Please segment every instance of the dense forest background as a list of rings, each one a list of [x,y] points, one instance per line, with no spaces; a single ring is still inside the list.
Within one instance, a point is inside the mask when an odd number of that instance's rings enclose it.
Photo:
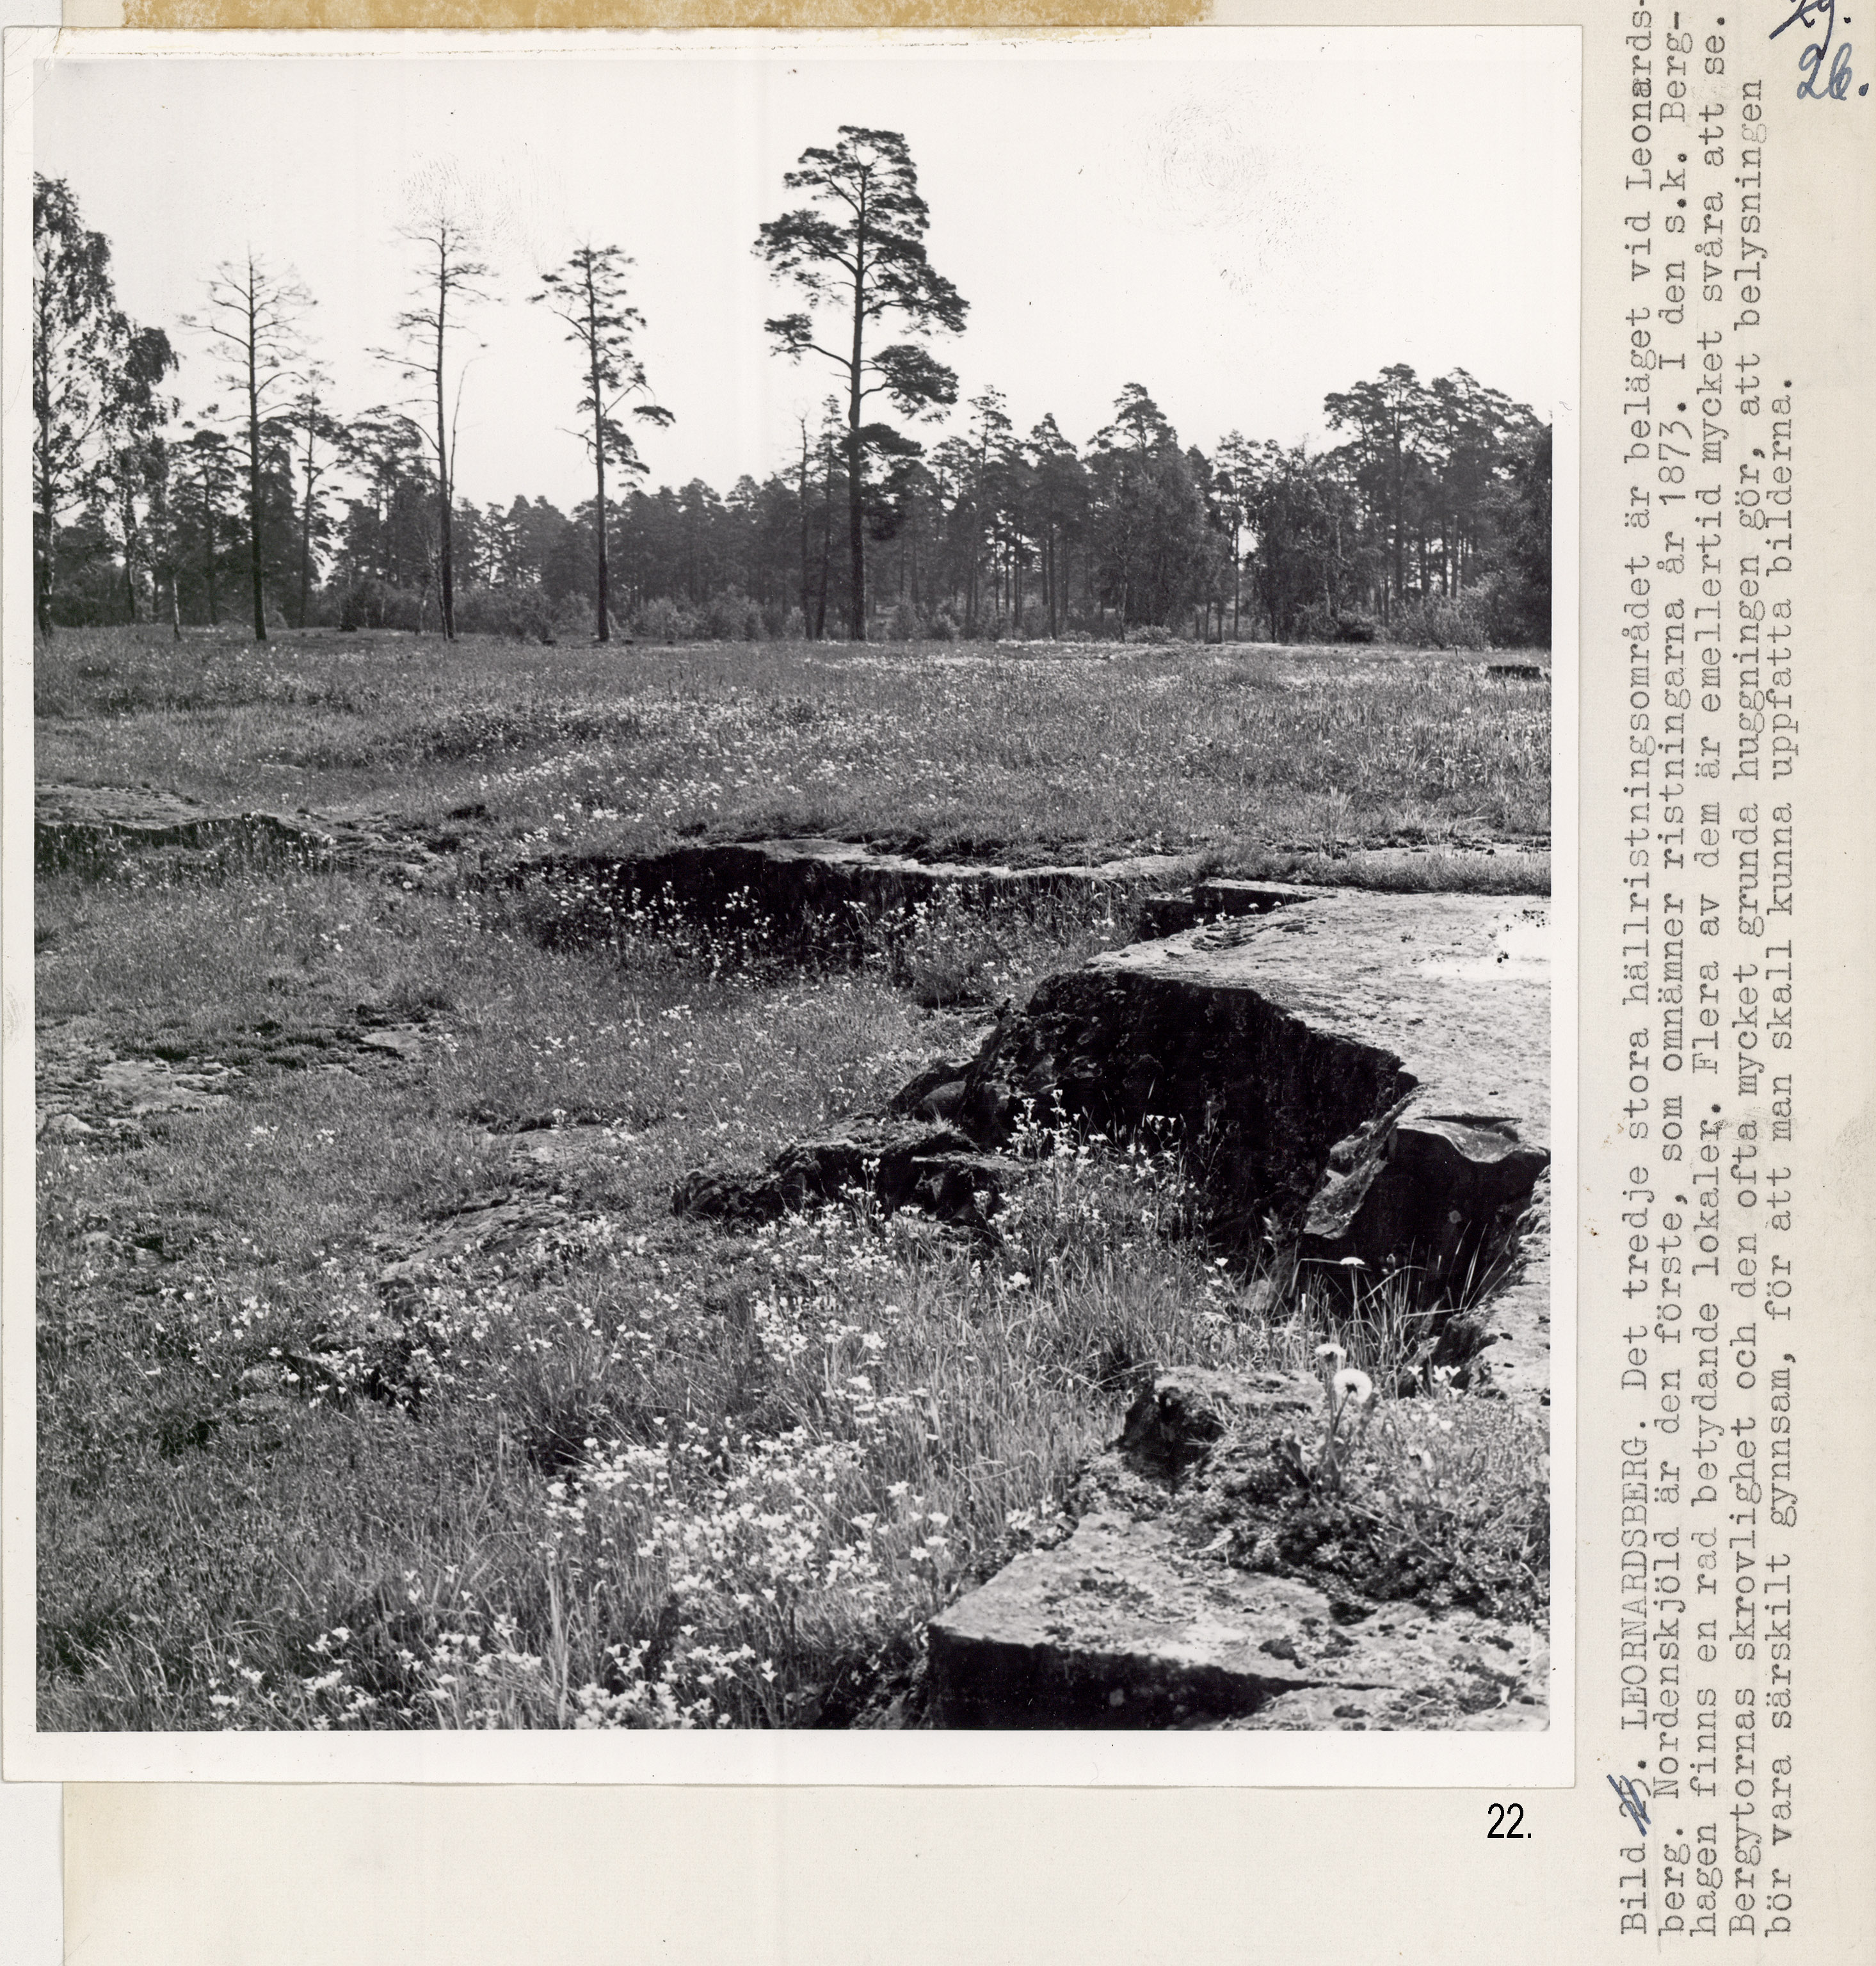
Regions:
[[[671,420],[636,359],[623,255],[587,247],[533,293],[568,324],[567,375],[529,379],[516,403],[578,401],[596,492],[569,511],[526,495],[478,506],[457,495],[455,336],[473,307],[499,303],[470,223],[438,208],[407,223],[414,284],[385,355],[394,401],[353,411],[336,404],[307,331],[313,297],[253,252],[216,270],[188,329],[218,361],[217,401],[183,415],[171,331],[130,321],[116,303],[107,240],[87,228],[66,181],[36,178],[34,204],[35,606],[39,628],[156,620],[172,627],[390,628],[567,640],[614,633],[652,641],[835,636],[880,640],[1121,637],[1395,642],[1466,646],[1548,645],[1550,611],[1551,430],[1534,413],[1461,370],[1424,381],[1398,363],[1324,399],[1334,446],[1316,450],[1231,431],[1208,450],[1183,441],[1141,383],[1121,387],[1109,422],[1077,444],[1049,416],[1020,431],[994,386],[967,397],[922,344],[927,330],[961,331],[966,305],[925,264],[915,172],[893,134],[849,130],[785,180],[811,201],[762,229],[770,271],[854,327],[829,355],[809,313],[767,324],[783,356],[828,356],[841,386],[766,478],[648,488],[625,419]],[[862,398],[880,392],[928,430],[923,438],[873,419]],[[910,339],[861,357],[861,337],[896,310]],[[856,182],[876,188],[866,235],[841,202]]]

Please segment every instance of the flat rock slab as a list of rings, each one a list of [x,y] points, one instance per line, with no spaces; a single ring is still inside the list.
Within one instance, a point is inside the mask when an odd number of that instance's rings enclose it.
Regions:
[[[1247,991],[1322,1035],[1391,1055],[1413,1083],[1412,1114],[1514,1128],[1521,1143],[1547,1151],[1549,1117],[1549,958],[1547,905],[1481,894],[1346,892],[1203,928],[1092,959],[1089,972],[1207,995]]]
[[[363,1030],[356,1039],[359,1047],[409,1060],[418,1059],[429,1047],[431,1039],[420,1024],[401,1021]]]
[[[211,1114],[227,1107],[278,1071],[307,1069],[356,1076],[365,1065],[381,1067],[420,1060],[434,1040],[421,1025],[399,1020],[369,1027],[313,1025],[283,1032],[273,1027],[243,1033],[238,1060],[118,1055],[97,1018],[82,1017],[40,1026],[35,1043],[35,1122],[37,1135],[76,1140],[93,1135],[107,1135],[121,1144],[135,1144],[168,1116]]]
[[[291,817],[261,810],[220,809],[155,788],[92,787],[51,784],[35,789],[36,863],[41,872],[72,866],[85,868],[124,857],[163,852],[193,854],[245,850],[265,857],[302,857],[319,862],[330,856],[332,835],[308,815]]]
[[[243,1075],[230,1066],[212,1065],[191,1071],[162,1060],[130,1058],[113,1059],[101,1066],[97,1075],[97,1087],[106,1107],[136,1118],[162,1112],[205,1110],[227,1104],[229,1087],[240,1081]]]
[[[65,869],[94,874],[128,859],[153,856],[188,864],[225,864],[230,859],[354,869],[397,880],[407,888],[429,885],[448,866],[444,856],[383,817],[337,818],[308,812],[216,806],[153,787],[89,786],[53,783],[37,786],[35,794],[36,865],[42,874]]]
[[[568,1169],[609,1156],[626,1153],[636,1143],[638,1135],[618,1124],[578,1122],[565,1125],[507,1133],[485,1131],[481,1137],[491,1145],[500,1149],[510,1162],[521,1167],[546,1169]]]
[[[1527,1727],[1547,1725],[1547,1647],[1533,1629],[1398,1603],[1347,1623],[1322,1591],[1291,1580],[1240,1571],[1182,1549],[1166,1524],[1102,1513],[1084,1518],[1064,1545],[1025,1555],[930,1623],[928,1660],[935,1725],[963,1728],[1179,1728],[1231,1723],[1252,1727]]]
[[[507,1275],[533,1262],[549,1266],[562,1255],[582,1248],[607,1233],[603,1223],[574,1216],[561,1197],[510,1194],[471,1207],[433,1223],[406,1252],[381,1268],[376,1281],[382,1294],[394,1300],[410,1296],[427,1285],[459,1278],[472,1268]]]

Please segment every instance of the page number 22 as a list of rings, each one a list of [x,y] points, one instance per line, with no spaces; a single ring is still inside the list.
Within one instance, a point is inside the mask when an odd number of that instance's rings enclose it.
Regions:
[[[1488,1806],[1488,1814],[1492,1819],[1492,1826],[1487,1832],[1488,1839],[1514,1840],[1530,1840],[1530,1833],[1523,1828],[1524,1814],[1522,1805],[1514,1803],[1507,1804],[1495,1803]]]

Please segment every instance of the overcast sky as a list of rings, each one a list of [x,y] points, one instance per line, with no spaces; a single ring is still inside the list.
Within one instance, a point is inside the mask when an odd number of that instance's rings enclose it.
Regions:
[[[1049,411],[1078,443],[1104,423],[1123,384],[1144,382],[1188,442],[1211,446],[1229,430],[1292,441],[1322,436],[1321,398],[1400,360],[1430,375],[1461,366],[1549,416],[1575,392],[1576,41],[1570,31],[1430,31],[1393,34],[1205,30],[1138,40],[912,50],[878,39],[661,53],[642,42],[548,56],[58,58],[34,96],[37,167],[70,182],[87,223],[111,238],[120,301],[137,320],[169,327],[181,353],[185,411],[221,396],[201,340],[179,327],[216,263],[252,245],[312,290],[316,342],[346,414],[396,396],[394,373],[366,353],[387,343],[410,275],[396,224],[420,172],[451,172],[487,217],[497,300],[475,311],[461,424],[459,488],[476,501],[543,495],[569,507],[590,488],[574,425],[577,361],[551,316],[524,298],[583,238],[630,253],[649,379],[676,423],[641,436],[652,484],[703,477],[720,489],[786,462],[798,411],[813,412],[835,377],[811,358],[797,368],[770,354],[761,321],[791,307],[751,251],[759,223],[785,208],[782,173],[845,122],[903,131],[932,213],[929,256],[971,304],[966,333],[935,344],[969,394],[994,383],[1023,431]]]

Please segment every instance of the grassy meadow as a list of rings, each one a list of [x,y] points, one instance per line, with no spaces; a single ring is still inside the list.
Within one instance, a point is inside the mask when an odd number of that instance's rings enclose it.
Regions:
[[[159,786],[212,804],[392,815],[423,825],[477,805],[492,836],[633,850],[687,836],[828,834],[940,856],[1180,849],[1330,851],[1349,846],[1549,841],[1549,682],[1543,682],[1489,678],[1476,652],[1219,646],[715,643],[661,648],[552,647],[407,635],[281,634],[262,647],[229,633],[121,630],[62,633],[40,649],[34,682],[40,780]]]
[[[35,916],[40,1081],[60,1109],[38,1140],[39,1718],[42,1729],[852,1725],[913,1718],[921,1624],[1020,1549],[1064,1533],[1068,1487],[1154,1364],[1310,1365],[1327,1325],[1213,1257],[1174,1162],[1138,1145],[1057,1139],[988,1238],[844,1204],[744,1235],[672,1217],[671,1182],[698,1164],[761,1155],[883,1101],[931,1059],[970,1049],[988,1005],[1128,931],[1097,904],[992,924],[944,915],[869,961],[806,964],[673,917],[633,919],[607,949],[543,948],[523,893],[294,868],[185,878],[133,862],[109,878],[42,877]],[[75,630],[41,645],[35,678],[42,781],[157,787],[216,804],[379,815],[430,829],[470,808],[484,841],[635,846],[703,835],[824,832],[937,852],[1195,847],[1242,864],[1388,845],[1548,841],[1549,685],[1485,678],[1479,657],[1401,650],[727,645],[598,651],[384,637],[230,637]],[[1382,1595],[1404,1564],[1441,1600],[1537,1615],[1547,1564],[1542,1430],[1427,1376],[1425,1398],[1384,1400],[1336,1497],[1342,1582]],[[234,1068],[221,1101],[115,1121],[91,1089],[109,1058]],[[1414,1335],[1379,1303],[1339,1332],[1356,1364],[1394,1384]],[[381,1273],[439,1231],[504,1208],[513,1232],[486,1248],[451,1242],[415,1282],[388,1289]],[[413,1035],[401,1052],[361,1046],[388,1023]]]

